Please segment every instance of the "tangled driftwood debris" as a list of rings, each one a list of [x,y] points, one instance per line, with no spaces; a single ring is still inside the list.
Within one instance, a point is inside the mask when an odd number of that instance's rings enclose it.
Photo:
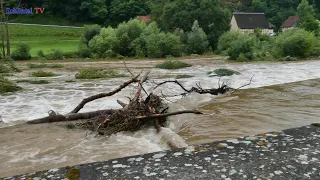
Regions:
[[[202,114],[200,111],[194,110],[187,110],[167,113],[168,107],[164,105],[162,97],[155,94],[153,92],[147,93],[142,84],[147,81],[150,72],[147,72],[139,79],[142,73],[135,75],[127,69],[131,73],[133,77],[119,86],[119,87],[110,92],[97,94],[84,99],[69,113],[64,115],[53,113],[46,117],[29,121],[26,123],[31,124],[59,122],[67,122],[81,120],[81,122],[73,123],[76,127],[88,129],[102,135],[109,135],[124,131],[136,131],[147,125],[152,125],[160,132],[166,121],[166,117],[185,113]],[[117,102],[123,107],[119,109],[108,109],[82,113],[78,112],[88,103],[98,99],[114,95],[130,85],[135,83],[138,84],[134,97],[130,98],[130,102],[127,104],[118,100]],[[203,89],[199,84],[197,87],[193,87],[189,90],[184,87],[181,83],[176,80],[174,81],[165,81],[156,85],[152,91],[153,91],[160,86],[167,83],[173,83],[178,84],[185,92],[181,95],[185,95],[192,92],[203,94],[208,93],[213,95],[222,94],[234,89],[229,87],[225,84],[216,89],[215,88],[209,89]],[[141,96],[142,90],[147,96],[144,100]]]

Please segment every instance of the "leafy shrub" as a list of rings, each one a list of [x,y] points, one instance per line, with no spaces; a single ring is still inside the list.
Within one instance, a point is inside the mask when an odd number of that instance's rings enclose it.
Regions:
[[[80,43],[77,54],[79,57],[86,58],[90,58],[91,56],[91,51],[90,49],[87,45],[81,44]]]
[[[51,77],[56,76],[56,74],[52,72],[36,71],[38,72],[32,72],[31,75],[33,77]]]
[[[211,76],[221,76],[219,77],[224,76],[231,76],[235,74],[237,75],[241,74],[238,72],[230,69],[220,68],[219,69],[215,69],[217,70],[207,72],[208,75]]]
[[[166,60],[165,62],[158,64],[155,66],[156,68],[165,69],[179,69],[189,67],[193,66],[192,65],[185,63],[181,61],[175,60]]]
[[[24,43],[19,43],[21,44],[18,44],[16,49],[15,49],[11,55],[11,58],[15,60],[27,60],[31,59],[31,57],[30,50],[31,50],[30,46]]]
[[[45,55],[43,51],[41,50],[40,49],[37,53],[38,57],[45,57]]]
[[[16,92],[21,90],[23,89],[19,86],[18,86],[14,83],[10,81],[2,76],[0,76],[0,95],[5,95],[7,94]]]
[[[248,35],[244,34],[241,34],[235,39],[231,42],[229,49],[226,50],[226,54],[229,56],[231,60],[236,60],[239,56],[241,53],[245,55],[245,57],[249,59],[250,60],[254,59],[253,54],[253,52],[255,48],[256,42],[257,44],[255,36]]]
[[[147,26],[140,35],[140,37],[133,40],[131,44],[132,50],[132,55],[134,55],[136,57],[146,57],[148,56],[146,44],[147,40],[148,37],[152,35],[158,35],[160,32],[160,30],[155,22],[153,22],[147,25]]]
[[[94,53],[98,55],[98,57],[103,57],[101,58],[110,57],[114,57],[116,53],[115,53],[114,49],[118,46],[119,42],[119,41],[116,35],[115,30],[111,27],[107,27],[109,28],[103,28],[99,34],[100,35],[96,35],[89,43],[89,47],[92,53]]]
[[[276,39],[274,45],[273,51],[273,55],[280,58],[280,57],[284,57],[288,56],[293,57],[307,57],[311,55],[313,51],[316,46],[316,42],[313,33],[306,31],[303,29],[294,29],[296,30],[286,31],[280,34]]]
[[[249,59],[242,53],[240,53],[236,60],[239,61],[244,62],[245,61],[249,61]]]
[[[282,58],[279,60],[284,61],[295,61],[298,59],[293,57],[287,56]]]
[[[89,79],[106,78],[111,78],[124,77],[124,75],[123,74],[119,74],[114,71],[110,70],[106,70],[94,68],[89,68],[87,69],[81,69],[80,72],[75,75],[75,78],[78,79]]]
[[[235,31],[231,30],[232,31],[229,31],[225,33],[221,36],[219,38],[218,43],[217,50],[219,53],[223,53],[230,48],[233,41],[235,40],[241,35],[239,31]]]
[[[51,49],[51,52],[50,53],[46,55],[46,58],[49,60],[62,60],[66,57],[63,56],[63,52],[59,49]]]
[[[135,39],[139,38],[141,34],[147,26],[145,22],[136,19],[126,22],[122,23],[118,25],[115,31],[117,37],[119,41],[119,43],[115,51],[121,55],[126,56],[135,56],[132,43]]]
[[[152,34],[146,37],[146,48],[148,57],[158,58],[162,57],[166,57],[167,55],[171,55],[177,57],[177,56],[181,56],[182,51],[181,46],[180,38],[172,33],[164,33],[162,32],[158,34]]]
[[[100,26],[95,24],[96,25],[85,25],[84,27],[84,31],[81,37],[81,44],[86,45],[84,46],[88,46],[90,41],[92,38],[100,33],[101,28]]]
[[[64,58],[77,58],[77,54],[74,52],[63,52],[62,54]]]
[[[188,32],[187,35],[186,49],[187,53],[192,54],[202,54],[206,51],[209,44],[206,33],[199,27],[198,21],[195,21],[192,27],[192,28],[191,32]]]

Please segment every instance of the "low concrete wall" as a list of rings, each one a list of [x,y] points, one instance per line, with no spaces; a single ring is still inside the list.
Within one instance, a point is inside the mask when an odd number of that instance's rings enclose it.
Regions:
[[[109,179],[113,180],[118,179],[170,179],[174,180],[203,179],[247,180],[248,179],[277,179],[281,180],[288,179],[320,179],[320,127],[313,125],[297,128],[285,130],[282,132],[273,132],[230,140],[199,145],[186,148],[153,153],[111,160],[109,161],[86,164],[63,168],[49,170],[28,174],[5,178],[6,180],[13,179],[41,180],[44,179],[67,179],[96,180]]]

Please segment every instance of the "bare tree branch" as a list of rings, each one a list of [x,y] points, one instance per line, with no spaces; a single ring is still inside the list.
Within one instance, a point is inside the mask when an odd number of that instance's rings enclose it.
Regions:
[[[195,110],[183,110],[185,111],[180,111],[169,113],[159,114],[155,114],[148,116],[138,116],[134,119],[141,120],[147,120],[160,118],[176,115],[189,113],[198,114],[203,114],[202,112]]]
[[[250,80],[249,83],[245,84],[246,85],[241,86],[238,88],[233,90],[231,93],[232,94],[241,88],[242,88],[251,84],[252,80],[254,76],[255,75],[253,75]]]
[[[76,113],[83,108],[86,103],[93,101],[97,99],[103,98],[104,97],[111,96],[119,92],[126,87],[131,84],[135,82],[139,82],[139,80],[137,79],[140,75],[139,73],[137,76],[119,86],[118,88],[110,92],[106,93],[102,93],[92,96],[89,97],[82,100],[80,104],[73,110],[72,109],[71,113]]]

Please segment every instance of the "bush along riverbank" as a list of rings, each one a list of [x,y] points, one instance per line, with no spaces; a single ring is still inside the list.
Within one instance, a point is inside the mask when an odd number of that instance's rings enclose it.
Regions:
[[[229,31],[222,35],[219,39],[218,46],[217,50],[219,54],[225,55],[230,57],[230,60],[244,61],[265,60],[281,60],[290,61],[303,58],[306,58],[312,56],[320,56],[320,39],[314,35],[314,33],[307,31],[303,29],[296,29],[280,33],[277,37],[271,37],[262,34],[260,30],[256,30],[254,34],[246,34],[236,31]]]

